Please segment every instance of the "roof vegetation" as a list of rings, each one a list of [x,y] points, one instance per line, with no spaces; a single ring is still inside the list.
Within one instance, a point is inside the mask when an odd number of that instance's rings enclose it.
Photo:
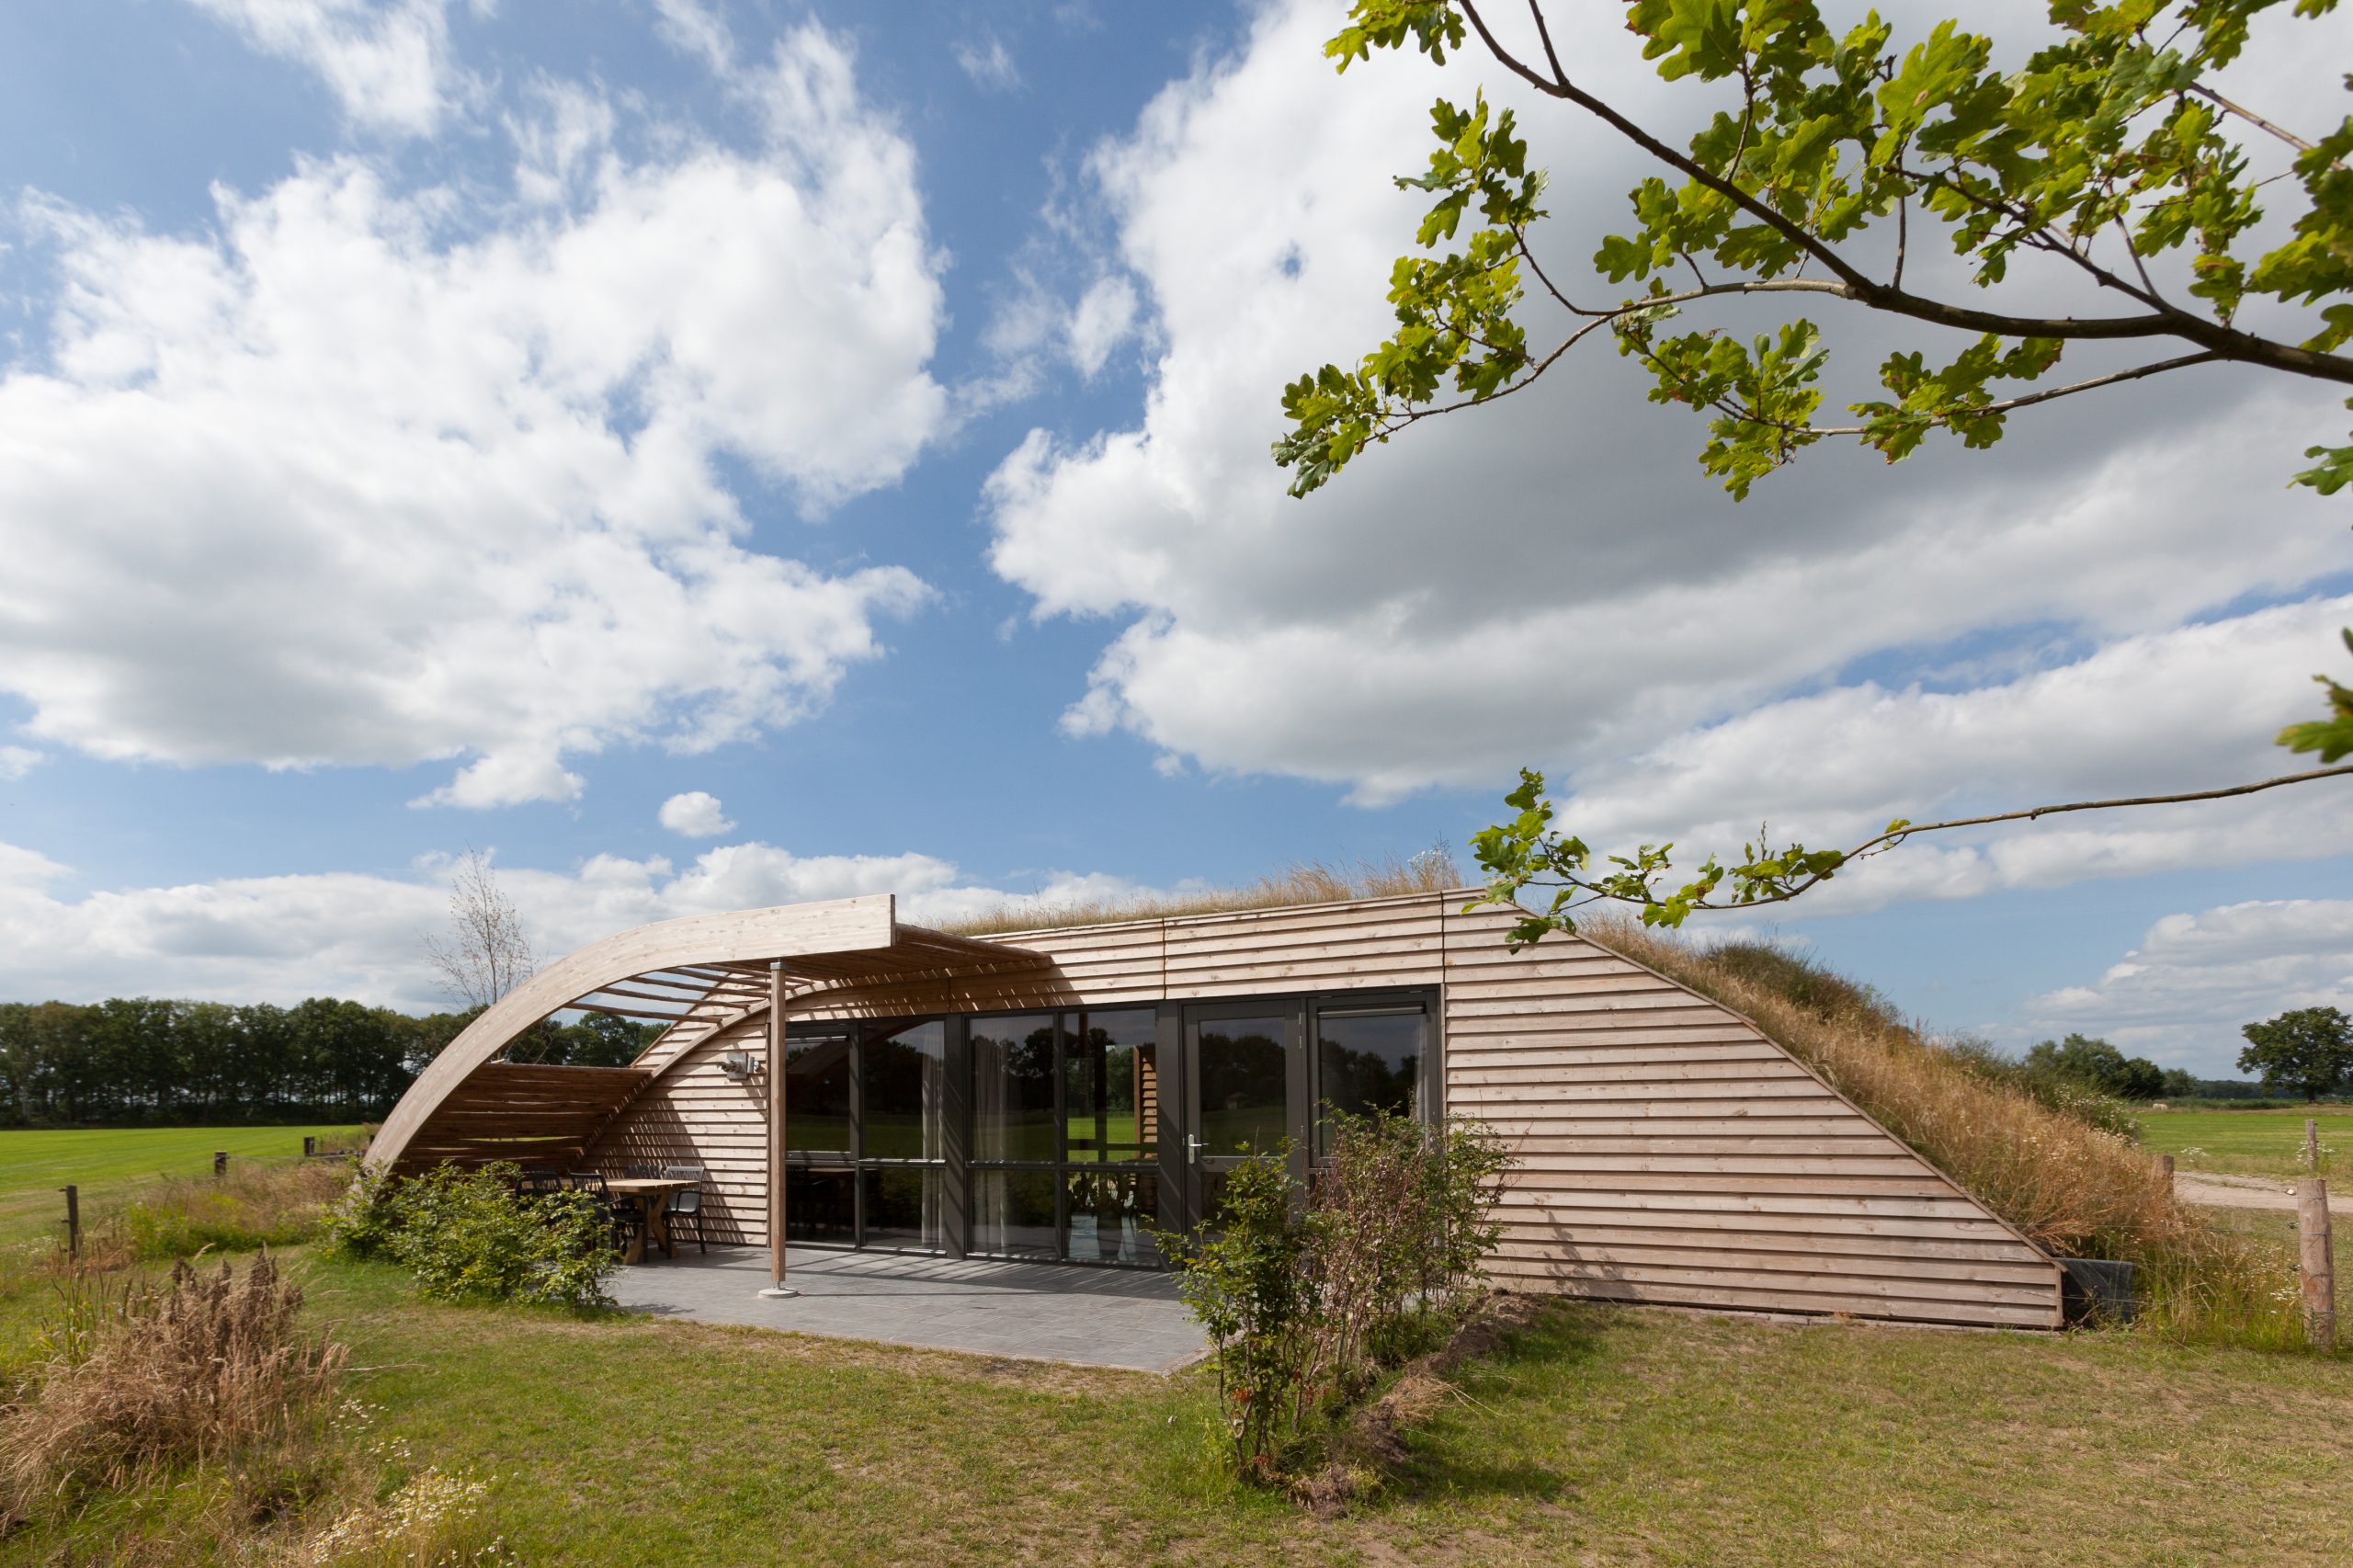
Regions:
[[[983,937],[1019,931],[1057,928],[1461,891],[1465,881],[1448,847],[1437,846],[1408,858],[1391,857],[1340,866],[1319,861],[1296,862],[1249,883],[1233,886],[1191,886],[1091,900],[1020,900],[970,918],[938,923],[934,927],[959,936]]]
[[[2016,1064],[1981,1042],[1940,1040],[1904,1017],[1882,994],[1802,954],[1754,938],[1707,945],[1625,921],[1582,921],[1580,934],[1742,1014],[1929,1162],[2026,1235],[2055,1255],[2131,1260],[2139,1265],[2143,1320],[2181,1337],[2287,1346],[2301,1342],[2298,1326],[2280,1292],[2282,1262],[2245,1236],[2219,1231],[2177,1197],[2120,1106],[2081,1089],[2035,1083]]]

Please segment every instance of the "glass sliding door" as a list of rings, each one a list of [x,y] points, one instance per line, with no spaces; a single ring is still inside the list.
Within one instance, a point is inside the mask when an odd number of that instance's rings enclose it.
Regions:
[[[976,1017],[972,1022],[971,1250],[978,1255],[1139,1265],[1155,1264],[1158,1256],[1142,1225],[1163,1219],[1158,1173],[1161,1074],[1155,1007],[1040,1013]]]
[[[853,1100],[854,1035],[845,1028],[788,1027],[786,1047],[787,1237],[793,1241],[854,1245],[857,1238]]]
[[[787,1233],[790,1240],[895,1250],[938,1251],[946,1246],[943,1186],[947,1124],[945,1025],[938,1019],[788,1027],[786,1053]]]
[[[1195,1218],[1214,1218],[1225,1178],[1245,1159],[1288,1148],[1288,1164],[1303,1175],[1308,1074],[1299,1044],[1301,1012],[1297,1005],[1258,1002],[1197,1006],[1185,1009],[1184,1030],[1188,1080],[1185,1165],[1192,1187],[1190,1211]]]

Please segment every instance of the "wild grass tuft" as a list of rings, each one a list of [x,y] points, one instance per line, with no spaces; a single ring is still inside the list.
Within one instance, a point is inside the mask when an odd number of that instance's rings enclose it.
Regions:
[[[162,1285],[140,1278],[108,1287],[83,1270],[59,1282],[59,1311],[43,1335],[43,1357],[20,1400],[0,1420],[0,1486],[12,1517],[22,1517],[47,1499],[129,1484],[171,1466],[283,1442],[332,1393],[347,1357],[343,1346],[297,1327],[302,1293],[263,1252],[239,1276],[231,1263],[202,1272],[183,1259]]]
[[[121,1245],[135,1258],[155,1262],[192,1256],[205,1251],[240,1251],[295,1245],[319,1238],[327,1214],[351,1179],[351,1165],[336,1159],[281,1163],[233,1162],[225,1176],[175,1177],[152,1187],[126,1204],[113,1221]]]
[[[2033,1241],[2060,1256],[2133,1260],[2138,1266],[2142,1320],[2156,1330],[2185,1339],[2279,1348],[2302,1343],[2291,1272],[2279,1254],[2252,1238],[2217,1230],[2175,1197],[2170,1183],[2110,1107],[2058,1102],[2007,1075],[1983,1052],[1944,1045],[1905,1020],[1882,995],[1806,958],[1758,941],[1705,947],[1628,922],[1601,920],[1579,927],[1596,943],[1715,999],[1745,1016],[1919,1153]]]

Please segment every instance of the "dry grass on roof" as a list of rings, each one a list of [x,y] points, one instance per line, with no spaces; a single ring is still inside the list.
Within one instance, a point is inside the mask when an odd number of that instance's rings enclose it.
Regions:
[[[1142,892],[1109,898],[1016,901],[967,919],[937,923],[934,927],[953,935],[984,937],[1019,931],[1107,924],[1443,892],[1461,889],[1465,880],[1450,853],[1439,846],[1410,857],[1358,861],[1353,867],[1315,861],[1296,863],[1240,887],[1185,887],[1172,892]]]
[[[2283,1304],[2279,1260],[2222,1231],[2176,1198],[2170,1182],[2131,1131],[2111,1131],[2042,1101],[2020,1085],[2009,1065],[1982,1044],[1944,1042],[1906,1019],[1880,994],[1810,959],[1760,940],[1735,940],[1709,947],[1630,921],[1604,918],[1579,923],[1580,935],[1741,1013],[1935,1166],[2032,1240],[2056,1255],[2132,1260],[2141,1267],[2144,1312],[2160,1326],[2186,1336],[2265,1345],[2293,1343],[2297,1328]]]

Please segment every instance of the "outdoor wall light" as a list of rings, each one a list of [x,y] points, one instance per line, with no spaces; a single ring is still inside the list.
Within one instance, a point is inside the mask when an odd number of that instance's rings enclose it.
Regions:
[[[755,1075],[759,1070],[759,1060],[751,1052],[741,1051],[732,1051],[723,1053],[719,1060],[722,1071],[732,1081],[744,1082]]]

